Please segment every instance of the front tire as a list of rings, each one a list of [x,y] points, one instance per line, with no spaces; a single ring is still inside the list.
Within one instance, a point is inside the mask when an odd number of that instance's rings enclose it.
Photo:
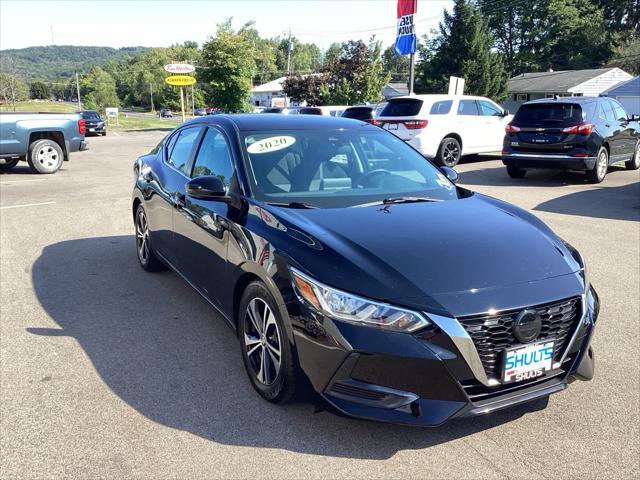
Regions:
[[[626,169],[631,170],[638,170],[640,167],[640,140],[638,140],[635,147],[634,153],[632,157],[629,161],[625,162],[625,165]]]
[[[285,403],[293,397],[296,391],[297,377],[294,356],[286,331],[284,322],[280,315],[275,300],[264,284],[258,280],[248,285],[241,298],[237,322],[241,351],[245,368],[254,389],[266,400],[273,403]]]
[[[587,172],[587,176],[590,183],[598,184],[602,182],[606,176],[609,164],[609,158],[607,149],[605,147],[601,147],[598,152],[595,163],[593,168]]]
[[[148,218],[144,208],[141,203],[136,210],[135,221],[136,244],[137,256],[140,264],[143,269],[149,272],[155,272],[165,270],[166,266],[158,257],[154,251],[151,244],[150,232]]]
[[[52,140],[46,139],[42,139],[33,142],[30,146],[27,159],[31,169],[40,174],[51,174],[56,172],[61,166],[64,159],[64,154],[59,144]]]
[[[446,137],[441,143],[438,150],[437,161],[441,166],[453,167],[457,165],[461,157],[461,146],[458,140],[453,137]]]
[[[519,179],[524,178],[526,174],[526,170],[514,165],[507,165],[507,172],[510,178]]]

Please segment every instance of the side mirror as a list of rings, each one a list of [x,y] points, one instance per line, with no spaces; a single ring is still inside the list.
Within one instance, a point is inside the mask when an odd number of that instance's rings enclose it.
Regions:
[[[446,176],[448,180],[455,184],[457,183],[459,177],[456,171],[449,167],[444,166],[440,167],[441,172]]]
[[[509,110],[505,108],[503,111],[503,117],[505,117],[509,115],[510,114]]]
[[[640,115],[634,114],[628,118],[628,121],[634,122],[636,121],[640,121]]]
[[[191,180],[185,185],[186,194],[192,198],[205,199],[224,201],[228,200],[226,187],[221,179],[216,176],[202,176]]]

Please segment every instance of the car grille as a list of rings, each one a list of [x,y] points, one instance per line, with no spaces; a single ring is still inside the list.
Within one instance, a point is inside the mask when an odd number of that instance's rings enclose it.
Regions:
[[[459,318],[460,322],[474,342],[486,373],[489,378],[501,378],[501,361],[504,350],[521,344],[512,334],[512,326],[515,318],[522,309],[503,312],[492,315],[484,315]],[[570,337],[581,315],[581,306],[580,297],[574,297],[565,300],[533,307],[541,318],[542,326],[538,341],[550,339],[555,339],[554,361],[556,362],[560,360]]]

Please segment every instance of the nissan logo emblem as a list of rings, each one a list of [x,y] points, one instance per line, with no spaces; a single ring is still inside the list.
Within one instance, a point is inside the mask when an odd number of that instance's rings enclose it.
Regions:
[[[529,343],[537,339],[541,331],[542,323],[537,311],[532,309],[525,309],[517,315],[513,324],[513,334],[517,340],[523,343]]]

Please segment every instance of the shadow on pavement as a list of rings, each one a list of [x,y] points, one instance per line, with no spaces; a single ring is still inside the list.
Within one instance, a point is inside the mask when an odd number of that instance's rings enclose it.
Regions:
[[[640,183],[636,182],[631,184],[613,187],[598,187],[558,197],[537,205],[534,210],[581,216],[622,220],[640,221]]]
[[[528,412],[545,408],[546,400],[466,421],[455,421],[434,429],[401,427],[342,418],[326,412],[314,413],[314,409],[308,402],[279,406],[267,403],[254,392],[245,374],[237,341],[233,332],[185,282],[173,273],[148,274],[137,265],[133,236],[114,236],[66,241],[47,246],[33,266],[32,280],[37,297],[47,314],[59,325],[60,329],[28,328],[31,334],[46,336],[66,336],[74,338],[87,354],[101,378],[115,395],[152,421],[223,444],[282,449],[308,454],[367,459],[386,459],[404,449],[422,449],[491,428],[513,420]]]

